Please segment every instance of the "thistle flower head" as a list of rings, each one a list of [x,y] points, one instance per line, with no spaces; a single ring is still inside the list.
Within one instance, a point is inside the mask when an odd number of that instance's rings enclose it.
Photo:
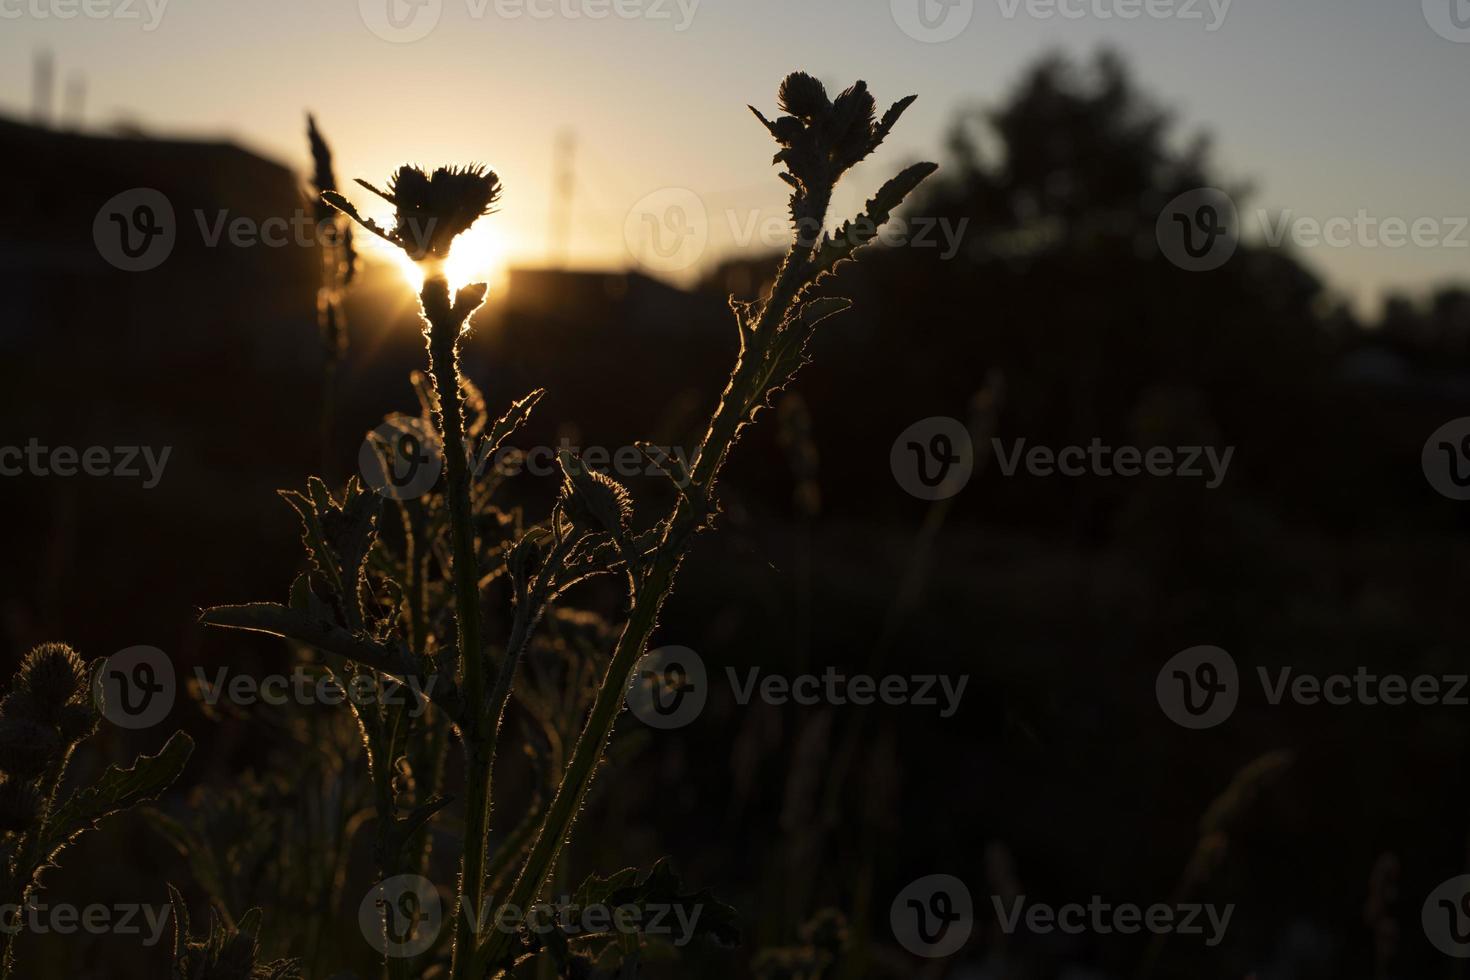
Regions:
[[[45,718],[52,719],[66,703],[76,698],[86,696],[88,677],[86,664],[76,652],[64,643],[44,643],[31,650],[22,661],[16,677],[16,690],[30,695]]]
[[[876,104],[864,81],[859,81],[830,101],[823,83],[805,72],[794,72],[783,80],[778,95],[778,107],[786,114],[769,121],[759,110],[749,107],[782,148],[772,161],[785,167],[782,178],[795,189],[794,205],[799,205],[810,196],[826,194],[845,171],[868,156],[882,143],[904,110],[915,100],[912,95],[895,103],[879,121],[876,117]]]
[[[559,452],[559,460],[564,476],[560,502],[568,516],[577,527],[592,531],[604,531],[618,537],[627,532],[631,523],[633,508],[631,496],[621,484],[607,475],[589,469],[566,450]]]
[[[391,177],[386,191],[360,179],[356,182],[396,207],[394,226],[389,231],[361,216],[353,205],[335,191],[323,192],[322,199],[385,240],[401,248],[415,261],[442,260],[447,257],[454,239],[469,228],[478,218],[491,213],[501,194],[499,177],[483,166],[441,167],[428,174],[418,167],[404,165]]]

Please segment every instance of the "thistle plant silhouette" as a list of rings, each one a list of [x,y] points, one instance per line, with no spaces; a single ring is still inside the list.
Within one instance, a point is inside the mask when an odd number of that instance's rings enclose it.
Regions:
[[[73,649],[62,643],[43,643],[25,656],[0,706],[0,851],[4,871],[0,906],[15,918],[0,923],[5,935],[0,980],[17,975],[17,942],[46,870],[54,866],[62,851],[105,818],[156,798],[175,781],[193,750],[192,739],[176,731],[156,756],[140,756],[128,770],[110,765],[95,781],[78,787],[63,799],[68,768],[77,747],[97,731],[102,705],[94,682],[103,662],[86,663]]]
[[[301,515],[311,570],[297,579],[288,602],[212,607],[200,619],[207,625],[267,632],[318,648],[345,661],[345,671],[421,690],[436,710],[418,719],[402,706],[356,706],[379,816],[374,852],[380,881],[426,867],[429,823],[450,803],[438,790],[451,731],[463,747],[463,832],[449,969],[452,980],[506,975],[520,964],[545,956],[562,972],[579,966],[635,972],[643,937],[604,935],[601,951],[527,928],[527,915],[546,886],[588,793],[634,674],[687,553],[719,514],[717,484],[728,455],[743,431],[798,372],[816,329],[851,305],[828,291],[830,273],[871,241],[908,194],[938,168],[930,162],[911,165],[881,187],[862,213],[832,235],[821,235],[839,178],[879,147],[914,97],[903,98],[879,118],[874,99],[861,80],[832,99],[818,79],[797,71],[782,81],[775,120],[751,109],[779,146],[780,178],[789,185],[793,238],[768,295],[756,303],[730,299],[739,339],[739,353],[688,466],[640,446],[670,483],[671,509],[640,529],[627,488],[563,451],[561,492],[547,520],[529,525],[491,504],[494,478],[481,479],[473,464],[488,459],[527,419],[544,392],[527,394],[491,423],[478,390],[463,373],[460,356],[470,317],[487,295],[484,283],[451,290],[442,266],[457,236],[491,211],[502,193],[498,176],[486,168],[399,169],[385,189],[358,182],[395,207],[392,228],[368,220],[340,193],[324,192],[321,199],[409,255],[425,272],[420,298],[428,355],[425,373],[414,378],[424,415],[443,447],[442,489],[417,500],[396,502],[401,526],[391,541],[380,525],[384,503],[351,480],[338,498],[318,479],[286,497]],[[550,607],[574,586],[596,576],[616,576],[625,584],[627,608],[594,694],[559,704],[574,716],[549,717],[550,697],[523,697],[548,729],[568,730],[586,717],[568,757],[552,753],[545,805],[528,814],[491,855],[488,848],[494,770],[506,707],[538,627],[558,619]],[[700,905],[699,932],[718,943],[738,942],[737,915],[706,892],[688,893],[664,861],[648,871],[588,877],[576,894],[580,904],[688,903]],[[484,608],[491,585],[509,583],[510,606],[501,642],[486,643]],[[385,969],[392,978],[420,977],[429,963],[389,955]],[[505,895],[491,906],[489,889],[504,884]]]

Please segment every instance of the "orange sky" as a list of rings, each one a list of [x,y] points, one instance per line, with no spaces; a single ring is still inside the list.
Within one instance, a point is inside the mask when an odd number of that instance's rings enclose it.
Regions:
[[[1049,48],[1087,54],[1106,42],[1132,58],[1144,84],[1192,127],[1212,130],[1226,175],[1251,179],[1259,193],[1245,212],[1247,235],[1259,230],[1256,206],[1314,217],[1447,218],[1470,211],[1462,174],[1470,136],[1445,103],[1465,86],[1470,46],[1438,34],[1419,3],[1385,4],[1369,0],[1296,0],[1291,4],[1172,0],[1203,18],[1124,19],[1102,16],[1116,0],[324,0],[310,4],[288,0],[87,0],[99,17],[78,13],[81,0],[0,0],[0,112],[27,113],[32,54],[43,47],[55,51],[60,77],[85,76],[88,122],[100,124],[127,118],[162,134],[223,135],[305,170],[302,112],[313,109],[338,153],[340,176],[382,180],[406,157],[421,163],[484,161],[501,172],[507,193],[482,252],[512,262],[544,262],[552,252],[553,149],[561,132],[575,134],[569,255],[574,265],[623,266],[639,260],[625,233],[630,213],[648,195],[691,193],[703,212],[708,244],[688,268],[654,270],[678,278],[759,240],[759,228],[784,214],[784,192],[770,165],[771,146],[744,103],[772,108],[778,78],[801,66],[836,87],[862,75],[883,102],[915,91],[921,96],[888,147],[850,176],[833,213],[853,212],[887,172],[920,156],[942,160],[945,125],[959,106],[997,99],[1027,62]],[[1302,256],[1342,292],[1372,303],[1386,287],[1421,288],[1467,272],[1470,247],[1362,247],[1310,247]],[[965,15],[955,37],[939,42],[915,36],[914,4],[936,17]],[[424,37],[394,41],[390,9],[412,30],[432,22]]]

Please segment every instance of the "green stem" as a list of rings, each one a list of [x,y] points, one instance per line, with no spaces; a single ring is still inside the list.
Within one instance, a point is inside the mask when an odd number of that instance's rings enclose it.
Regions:
[[[71,745],[65,748],[58,759],[47,769],[38,782],[37,789],[42,800],[42,807],[36,822],[24,840],[14,873],[19,877],[14,886],[18,896],[17,920],[13,931],[7,930],[3,955],[0,959],[0,980],[11,980],[15,956],[14,946],[25,920],[24,911],[29,898],[36,889],[35,881],[40,865],[47,855],[41,853],[41,841],[47,839],[48,826],[55,811],[57,798],[75,746]]]
[[[791,247],[750,339],[759,349],[743,350],[696,455],[688,493],[680,497],[649,569],[633,591],[633,605],[593,704],[592,710],[530,852],[504,904],[524,912],[547,879],[581,809],[622,706],[629,679],[648,642],[690,542],[702,522],[719,471],[740,428],[764,397],[771,372],[764,356],[778,337],[777,332],[807,275],[814,243],[798,241]],[[475,961],[480,973],[506,963],[514,935],[497,929],[481,946]],[[827,194],[820,197],[821,216],[825,216]]]
[[[456,303],[451,304],[448,283],[441,273],[427,275],[421,294],[423,314],[428,323],[429,372],[435,386],[439,408],[437,422],[443,447],[451,531],[452,561],[459,650],[465,705],[461,726],[466,756],[465,801],[465,835],[460,873],[459,899],[456,903],[452,978],[462,980],[468,977],[469,956],[464,909],[466,904],[479,915],[482,896],[490,798],[491,746],[482,725],[486,687],[480,635],[480,600],[469,469],[465,444],[458,343],[465,320],[482,297],[461,292]]]

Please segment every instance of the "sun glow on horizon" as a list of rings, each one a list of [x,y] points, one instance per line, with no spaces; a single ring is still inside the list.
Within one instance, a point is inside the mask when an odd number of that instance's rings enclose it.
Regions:
[[[491,217],[479,220],[468,230],[456,237],[443,267],[451,289],[456,290],[471,283],[484,282],[490,286],[492,296],[502,291],[508,279],[508,252],[506,239]],[[379,258],[389,261],[397,268],[416,295],[422,288],[425,273],[424,264],[415,262],[403,250],[366,233],[358,239],[367,242],[369,251]]]
[[[456,238],[444,267],[451,288],[456,289],[473,282],[487,282],[493,290],[504,286],[508,276],[507,242],[502,232],[494,223],[494,215],[477,221],[471,228]]]

